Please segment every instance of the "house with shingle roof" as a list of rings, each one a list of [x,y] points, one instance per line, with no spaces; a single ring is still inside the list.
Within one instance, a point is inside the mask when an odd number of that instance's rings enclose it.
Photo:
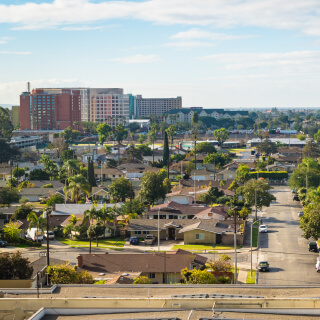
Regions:
[[[52,208],[52,212],[51,215],[66,215],[68,216],[72,214],[81,214],[83,215],[85,211],[90,209],[92,206],[92,204],[84,203],[86,204],[80,204],[68,203],[66,204],[53,204]],[[106,206],[106,208],[113,208],[115,205],[118,209],[119,208],[124,204],[122,203],[113,204],[109,204],[105,203],[107,204],[97,204],[95,209],[99,210],[104,206]]]
[[[171,220],[163,219],[131,219],[126,229],[130,236],[136,236],[143,239],[148,234],[153,234],[157,239],[159,231],[160,236],[160,240],[183,240],[187,243],[193,243],[226,244],[233,244],[234,226],[234,220],[230,219],[222,221],[215,219],[208,219],[204,220],[200,219],[169,219]],[[240,231],[245,229],[240,227],[246,223],[241,219],[236,220],[237,232],[237,240],[239,244],[243,244],[243,235]],[[197,236],[196,233],[199,233],[203,228],[204,235]]]
[[[183,250],[178,250],[163,253],[139,254],[126,253],[122,254],[82,254],[78,256],[78,265],[77,272],[87,271],[92,275],[94,279],[112,281],[112,279],[118,279],[121,275],[131,279],[135,277],[142,276],[148,277],[154,284],[171,283],[179,283],[182,279],[181,270],[186,268],[191,269],[199,269],[204,266],[207,261],[206,257]]]

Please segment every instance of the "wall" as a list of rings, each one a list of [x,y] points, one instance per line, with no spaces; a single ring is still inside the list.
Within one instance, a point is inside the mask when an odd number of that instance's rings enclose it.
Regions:
[[[184,232],[184,242],[185,244],[200,243],[204,243],[215,244],[216,242],[216,235],[217,234],[206,231],[198,230],[190,230],[192,231],[188,231]],[[195,236],[198,233],[203,233],[204,235],[204,239],[202,240],[197,240]]]
[[[31,279],[27,279],[25,280],[0,280],[0,288],[31,288],[32,286],[32,281]]]
[[[226,234],[222,235],[222,244],[227,245],[233,245],[234,243],[234,233],[230,232],[230,234]],[[237,234],[237,243],[238,245],[242,245],[244,240],[244,236],[241,234]]]

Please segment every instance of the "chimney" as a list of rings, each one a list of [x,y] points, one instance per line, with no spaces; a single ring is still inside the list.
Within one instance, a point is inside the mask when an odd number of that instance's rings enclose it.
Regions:
[[[56,211],[56,204],[54,204],[56,203],[52,204],[52,211]]]
[[[78,261],[78,267],[80,267],[80,269],[83,265],[83,257],[84,256],[80,255],[77,257]]]

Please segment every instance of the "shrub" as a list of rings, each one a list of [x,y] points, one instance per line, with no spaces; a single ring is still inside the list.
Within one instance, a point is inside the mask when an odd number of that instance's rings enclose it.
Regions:
[[[50,184],[46,184],[41,187],[42,188],[53,188],[53,184],[49,183]]]
[[[94,284],[105,284],[106,282],[106,280],[98,280],[100,281],[95,281]]]
[[[34,247],[40,247],[42,246],[41,242],[38,242],[22,238],[19,238],[19,243],[29,245],[27,246]]]
[[[136,278],[133,278],[134,284],[151,284],[151,280],[147,277],[143,276],[140,276]]]
[[[226,284],[229,283],[229,278],[228,277],[224,277],[222,276],[218,278],[218,282],[222,284]]]
[[[217,198],[216,203],[219,204],[224,204],[230,200],[230,198],[226,196],[222,196],[222,197]]]

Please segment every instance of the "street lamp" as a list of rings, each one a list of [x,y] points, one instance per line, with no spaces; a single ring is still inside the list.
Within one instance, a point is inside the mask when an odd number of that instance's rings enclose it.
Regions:
[[[236,235],[237,231],[236,222],[236,213],[237,207],[232,208],[234,209],[234,245],[235,253],[234,270],[234,284],[236,284],[237,280],[237,242]]]

